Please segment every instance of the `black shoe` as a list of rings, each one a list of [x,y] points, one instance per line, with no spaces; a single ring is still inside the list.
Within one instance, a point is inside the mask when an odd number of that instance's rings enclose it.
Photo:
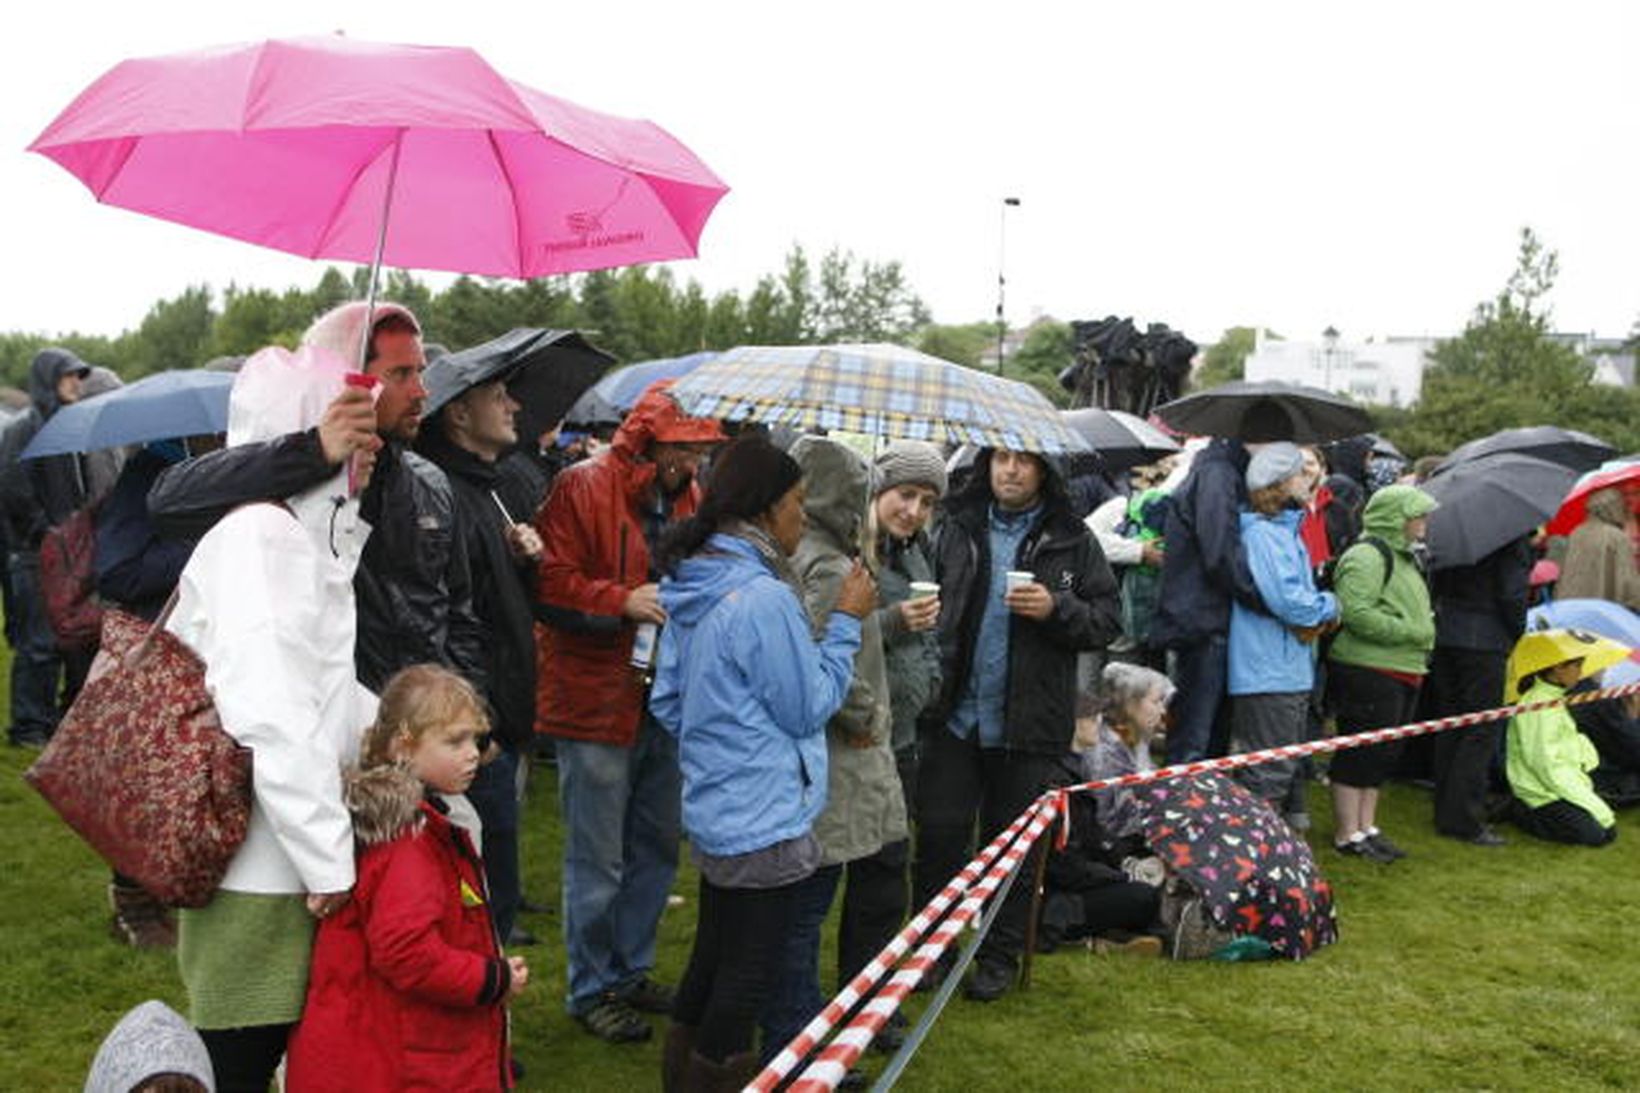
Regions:
[[[839,1090],[862,1090],[870,1088],[871,1080],[863,1071],[856,1069],[850,1069],[839,1081],[835,1088]]]
[[[1385,855],[1391,860],[1398,860],[1407,857],[1406,852],[1393,843],[1380,830],[1366,836],[1366,840],[1377,848],[1381,854]]]
[[[518,947],[535,945],[539,943],[539,939],[535,935],[516,922],[512,926],[505,943],[510,947]]]
[[[928,969],[912,989],[912,993],[922,993],[937,990],[943,983],[955,962],[955,953],[948,949]]]
[[[640,978],[630,987],[623,991],[620,999],[636,1011],[654,1014],[671,1014],[675,993],[673,988],[657,982],[645,976]]]
[[[1364,837],[1334,844],[1335,850],[1342,855],[1358,857],[1385,865],[1391,864],[1398,859],[1383,851],[1372,839]]]
[[[9,743],[15,747],[35,750],[42,749],[49,741],[49,735],[42,732],[33,731],[12,734],[8,734]]]
[[[888,1019],[870,1043],[870,1050],[882,1054],[892,1054],[898,1051],[905,1043],[910,1027],[910,1021],[897,1009]]]
[[[1017,979],[1017,971],[1009,961],[981,961],[977,963],[964,989],[965,997],[972,1001],[989,1002],[999,1000],[1014,987]]]
[[[647,1041],[652,1036],[652,1028],[625,1001],[610,994],[602,997],[588,1010],[575,1016],[576,1021],[591,1034],[610,1043],[631,1043]]]
[[[1489,827],[1483,827],[1479,832],[1465,841],[1472,845],[1487,848],[1496,848],[1505,846],[1509,843],[1507,839]]]

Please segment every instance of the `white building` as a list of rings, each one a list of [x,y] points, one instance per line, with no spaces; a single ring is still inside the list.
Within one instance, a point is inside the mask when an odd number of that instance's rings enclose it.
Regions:
[[[1418,399],[1427,352],[1440,340],[1432,337],[1396,337],[1360,342],[1348,341],[1329,328],[1318,342],[1267,338],[1259,331],[1254,350],[1245,361],[1245,378],[1250,381],[1276,380],[1303,384],[1344,394],[1366,403],[1407,407]]]

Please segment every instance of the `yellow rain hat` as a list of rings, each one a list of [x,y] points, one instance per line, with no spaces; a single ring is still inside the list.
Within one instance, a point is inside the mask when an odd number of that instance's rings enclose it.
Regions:
[[[1526,676],[1567,661],[1581,659],[1583,663],[1579,678],[1585,678],[1630,657],[1632,650],[1627,646],[1584,630],[1570,629],[1549,629],[1527,632],[1517,642],[1510,654],[1506,690],[1506,701],[1514,703],[1519,697],[1519,681]]]

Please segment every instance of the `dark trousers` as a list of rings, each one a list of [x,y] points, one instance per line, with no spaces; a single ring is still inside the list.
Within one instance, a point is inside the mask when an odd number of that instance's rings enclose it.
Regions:
[[[975,854],[976,821],[981,845],[987,844],[1023,812],[1044,789],[1056,761],[1051,757],[978,746],[977,741],[960,739],[941,726],[923,734],[917,793],[917,837],[915,885],[919,905],[937,894]],[[1035,855],[1043,851],[1040,841],[1021,866],[1026,876],[1015,883],[978,955],[981,961],[1015,965],[1023,947],[1030,907]]]
[[[823,866],[793,886],[791,922],[779,959],[779,970],[759,1022],[762,1034],[761,1059],[765,1063],[796,1035],[823,1005],[819,969],[821,933],[843,875],[843,864]]]
[[[1549,841],[1595,847],[1606,845],[1616,839],[1617,829],[1604,827],[1586,810],[1567,801],[1557,800],[1537,808],[1529,808],[1516,800],[1515,823],[1532,836]]]
[[[1492,766],[1506,721],[1499,721],[1438,733],[1433,736],[1433,769],[1435,781],[1434,822],[1438,833],[1466,840],[1480,834],[1485,825],[1487,796]],[[1502,705],[1508,653],[1437,647],[1433,655],[1428,681],[1431,714],[1438,717],[1467,713]]]
[[[1175,690],[1169,709],[1171,720],[1167,735],[1167,757],[1169,764],[1192,762],[1208,756],[1225,754],[1228,736],[1228,719],[1222,713],[1228,680],[1227,638],[1216,634],[1192,645],[1175,648]]]
[[[15,648],[11,669],[11,722],[9,733],[12,743],[47,739],[55,730],[63,710],[70,704],[84,681],[93,654],[89,653],[62,654],[57,648],[56,637],[46,616],[39,574],[39,558],[36,552],[17,552],[10,555],[11,614],[7,620],[7,633]]]
[[[1334,661],[1329,667],[1329,683],[1337,712],[1338,735],[1350,735],[1371,729],[1397,726],[1412,721],[1417,705],[1419,688],[1375,670]],[[1337,752],[1328,770],[1331,781],[1354,788],[1376,789],[1388,778],[1403,750],[1404,741],[1392,741]]]
[[[680,1024],[696,1028],[696,1053],[718,1064],[751,1050],[758,1018],[764,1011],[790,934],[797,884],[768,889],[721,889],[702,878],[699,887],[699,908],[694,941],[685,972],[676,992],[672,1018]]]
[[[844,869],[843,901],[838,927],[837,964],[837,986],[840,990],[894,937],[905,920],[909,895],[907,872],[910,854],[909,840],[901,840],[884,846],[874,854],[847,863]]]
[[[210,1058],[217,1090],[221,1093],[266,1093],[285,1050],[292,1024],[280,1024],[224,1029],[198,1030]]]
[[[515,752],[504,747],[492,761],[482,766],[466,794],[482,821],[482,853],[490,899],[491,913],[499,938],[505,944],[517,915],[522,896],[519,858],[517,781],[518,759]]]

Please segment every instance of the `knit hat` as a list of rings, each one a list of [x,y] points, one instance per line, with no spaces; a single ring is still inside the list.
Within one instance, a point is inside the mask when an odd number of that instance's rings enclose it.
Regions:
[[[210,1093],[215,1091],[214,1072],[205,1046],[196,1032],[182,1017],[162,1002],[150,999],[129,1011],[111,1031],[97,1052],[84,1086],[85,1093],[127,1093],[150,1078],[162,1074],[178,1074],[195,1079]]]
[[[903,484],[913,484],[932,487],[940,497],[946,493],[948,483],[944,460],[934,446],[925,442],[910,440],[894,440],[877,457],[874,463],[872,489],[873,497]]]
[[[1278,441],[1263,446],[1251,456],[1246,473],[1246,484],[1249,491],[1255,491],[1280,483],[1303,470],[1303,458],[1301,450],[1292,442]]]
[[[359,356],[368,303],[363,301],[353,301],[338,306],[313,322],[302,337],[302,345],[321,348],[336,354],[352,369],[360,369]],[[408,321],[419,335],[421,328],[413,313],[400,304],[378,300],[369,315],[373,331],[388,315],[397,315]]]

